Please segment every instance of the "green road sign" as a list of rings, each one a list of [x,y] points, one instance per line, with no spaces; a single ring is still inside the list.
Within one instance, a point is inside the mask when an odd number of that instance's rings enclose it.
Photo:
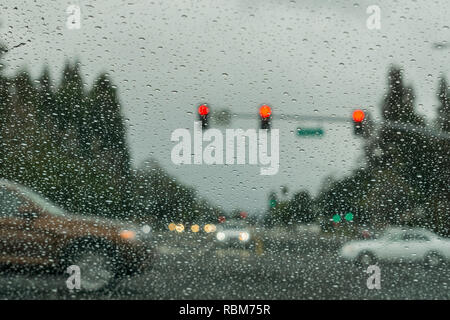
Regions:
[[[319,137],[324,135],[324,130],[321,128],[297,128],[297,135],[303,137]]]

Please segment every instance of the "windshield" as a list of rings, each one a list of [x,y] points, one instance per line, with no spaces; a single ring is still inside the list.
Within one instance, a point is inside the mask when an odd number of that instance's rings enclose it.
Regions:
[[[0,178],[7,187],[0,192],[0,299],[33,299],[258,300],[350,300],[449,299],[450,276],[450,42],[450,1],[319,0],[69,0],[49,1],[1,0],[0,11]],[[34,205],[26,206],[16,196],[15,187]],[[39,214],[38,206],[52,214]]]

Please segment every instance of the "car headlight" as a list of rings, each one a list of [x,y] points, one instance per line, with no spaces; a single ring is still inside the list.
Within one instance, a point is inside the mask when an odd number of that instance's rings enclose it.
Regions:
[[[249,240],[249,233],[247,232],[240,232],[239,235],[239,240],[245,242]]]
[[[226,237],[225,233],[223,232],[218,232],[216,235],[217,240],[222,241],[224,241]]]

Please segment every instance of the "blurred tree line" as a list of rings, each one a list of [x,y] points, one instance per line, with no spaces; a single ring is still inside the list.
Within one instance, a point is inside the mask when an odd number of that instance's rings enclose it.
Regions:
[[[176,223],[201,224],[212,222],[216,222],[218,217],[224,214],[222,210],[213,206],[203,199],[199,198],[194,188],[185,186],[169,175],[165,171],[154,159],[151,159],[135,172],[135,189],[133,202],[135,206],[134,209],[137,212],[143,212],[150,213],[150,215],[145,215],[146,219],[150,219],[151,224],[158,228],[163,228],[172,222]]]
[[[443,235],[450,236],[450,140],[434,133],[450,133],[450,89],[444,76],[440,78],[437,93],[437,100],[439,104],[434,122],[427,124],[425,118],[417,113],[415,106],[415,94],[413,88],[404,83],[402,69],[394,66],[388,71],[388,89],[381,104],[381,117],[384,124],[372,130],[371,134],[363,138],[365,147],[364,161],[350,176],[337,180],[330,178],[325,181],[318,196],[312,200],[304,191],[302,197],[298,194],[286,201],[274,201],[276,205],[271,207],[275,194],[269,195],[269,210],[266,219],[266,225],[281,224],[290,224],[294,221],[305,222],[317,220],[324,221],[326,226],[332,227],[332,215],[353,212],[356,223],[377,228],[392,225],[418,226],[427,228]],[[411,125],[428,130],[429,134],[415,131],[394,129],[385,122]]]
[[[70,212],[82,214],[145,220],[151,219],[158,227],[170,221],[183,221],[196,218],[206,219],[210,215],[217,216],[219,211],[204,201],[197,198],[193,189],[184,186],[166,174],[154,161],[148,166],[135,170],[131,168],[129,148],[126,139],[126,129],[116,88],[107,73],[100,74],[90,87],[84,82],[80,69],[80,64],[67,62],[63,68],[61,80],[57,83],[51,76],[49,69],[45,67],[38,79],[32,79],[28,71],[24,69],[11,76],[6,76],[0,63],[0,177],[23,184],[39,192]],[[0,47],[0,56],[7,51]]]
[[[169,175],[153,159],[137,170],[132,169],[126,137],[126,129],[116,88],[107,74],[99,74],[91,87],[84,83],[79,64],[67,62],[63,69],[61,80],[57,84],[46,67],[37,79],[32,79],[27,70],[22,70],[11,76],[6,76],[0,62],[0,177],[20,183],[40,192],[63,208],[76,213],[145,220],[151,219],[156,226],[162,227],[171,222],[206,222],[226,213],[197,197],[195,190],[185,186]],[[350,176],[337,180],[331,177],[324,183],[318,196],[314,198],[306,191],[301,191],[288,198],[286,189],[280,199],[273,191],[269,196],[268,212],[264,219],[265,226],[292,225],[322,220],[330,227],[332,215],[353,212],[356,224],[380,227],[391,224],[425,227],[447,236],[450,231],[450,140],[431,134],[395,129],[383,124],[364,137],[365,160]],[[444,77],[440,79],[437,95],[438,106],[436,120],[430,124],[415,110],[415,90],[403,82],[403,70],[393,66],[388,73],[388,89],[380,106],[382,120],[400,124],[409,124],[421,128],[431,128],[437,132],[450,133],[450,95],[448,83]],[[6,50],[0,46],[0,57]],[[237,217],[240,211],[231,214]]]

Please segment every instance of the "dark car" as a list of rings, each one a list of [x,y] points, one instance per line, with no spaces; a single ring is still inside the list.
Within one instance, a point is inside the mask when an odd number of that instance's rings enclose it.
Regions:
[[[154,250],[148,246],[149,233],[142,232],[138,226],[109,219],[70,214],[53,204],[38,193],[34,192],[23,186],[0,179],[0,264],[18,266],[52,266],[63,272],[70,266],[78,266],[80,271],[81,289],[88,291],[95,291],[113,287],[124,275],[131,275],[150,267],[154,258]]]

